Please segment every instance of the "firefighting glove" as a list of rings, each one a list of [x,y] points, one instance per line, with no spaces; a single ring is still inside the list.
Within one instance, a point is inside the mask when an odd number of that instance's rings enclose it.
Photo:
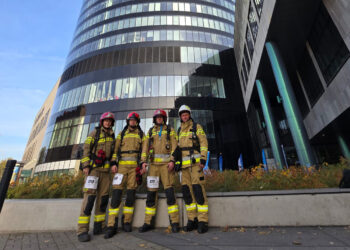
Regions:
[[[142,179],[141,170],[140,166],[137,166],[136,171],[136,181],[139,186],[142,184]]]

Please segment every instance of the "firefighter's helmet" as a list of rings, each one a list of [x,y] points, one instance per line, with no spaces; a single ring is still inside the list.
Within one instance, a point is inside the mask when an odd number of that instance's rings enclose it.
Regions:
[[[110,112],[106,112],[102,114],[100,118],[100,126],[102,126],[103,120],[107,119],[111,119],[112,121],[112,125],[111,123],[112,128],[114,126],[115,118],[113,113]]]
[[[182,105],[179,110],[178,114],[179,114],[180,117],[183,112],[188,112],[191,116],[191,108],[190,107],[186,105]]]
[[[127,122],[131,119],[135,119],[139,125],[140,123],[140,118],[139,114],[135,112],[130,112],[132,113],[129,113],[126,119],[127,124],[129,123]]]
[[[158,116],[162,116],[165,124],[166,124],[167,120],[167,114],[164,110],[160,109],[158,109],[154,112],[153,119],[153,123],[156,123],[156,117]]]

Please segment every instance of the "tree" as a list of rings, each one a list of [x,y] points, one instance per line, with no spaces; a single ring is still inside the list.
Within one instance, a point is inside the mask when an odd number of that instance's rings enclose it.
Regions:
[[[12,158],[9,158],[5,160],[1,160],[0,163],[0,178],[2,178],[6,165],[6,164],[8,160],[12,160]]]

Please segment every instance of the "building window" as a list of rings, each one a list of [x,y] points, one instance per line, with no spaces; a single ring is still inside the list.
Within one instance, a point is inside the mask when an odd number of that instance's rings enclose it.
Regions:
[[[249,26],[247,26],[246,31],[246,41],[249,52],[250,58],[252,58],[254,50],[254,45],[251,34],[249,30]]]
[[[315,104],[320,97],[324,91],[323,87],[315,68],[313,63],[307,50],[304,50],[304,55],[299,65],[298,71],[299,71],[305,91],[307,95],[311,105],[312,106]]]
[[[259,19],[260,19],[263,6],[264,0],[254,0],[254,2],[256,9]]]
[[[332,80],[347,60],[350,55],[349,51],[344,42],[338,30],[326,9],[323,3],[321,2],[318,13],[315,19],[313,27],[310,33],[309,39],[309,43],[312,49],[321,71],[328,86]]]
[[[244,90],[246,90],[246,84],[248,81],[248,72],[247,72],[245,60],[243,58],[242,65],[243,72],[244,78],[244,82],[245,82],[244,86]]]
[[[255,42],[258,32],[258,28],[256,15],[253,7],[250,2],[249,8],[248,19],[249,24],[252,34],[254,40]]]
[[[57,97],[59,100],[58,110],[52,111],[55,112],[85,104],[99,102],[129,98],[149,97],[168,96],[188,96],[203,97],[226,98],[223,82],[222,78],[192,76],[191,79],[186,81],[186,83],[182,87],[181,76],[140,76],[142,77],[126,78],[89,84],[68,91]],[[185,93],[181,92],[183,88],[190,90],[190,92]],[[71,100],[80,100],[76,102],[72,102]]]
[[[247,49],[245,45],[244,47],[244,56],[247,67],[247,72],[251,71],[250,70],[250,65],[251,67],[250,61],[248,55]]]

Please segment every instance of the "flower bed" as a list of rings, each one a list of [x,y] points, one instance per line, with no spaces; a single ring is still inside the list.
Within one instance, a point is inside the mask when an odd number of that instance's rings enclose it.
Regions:
[[[229,170],[221,172],[213,171],[206,175],[206,192],[213,192],[249,191],[270,190],[306,189],[323,188],[332,188],[337,187],[342,176],[343,169],[350,167],[349,161],[342,159],[340,163],[333,165],[323,164],[319,169],[311,168],[292,167],[282,170],[274,170],[266,172],[259,166],[241,172]],[[83,177],[80,173],[77,177],[66,175],[42,178],[34,178],[25,183],[9,188],[6,198],[29,199],[60,198],[82,198]],[[143,183],[136,192],[142,193],[146,192],[145,177]],[[176,178],[175,183],[176,192],[181,192],[181,187],[179,182],[179,178]]]

